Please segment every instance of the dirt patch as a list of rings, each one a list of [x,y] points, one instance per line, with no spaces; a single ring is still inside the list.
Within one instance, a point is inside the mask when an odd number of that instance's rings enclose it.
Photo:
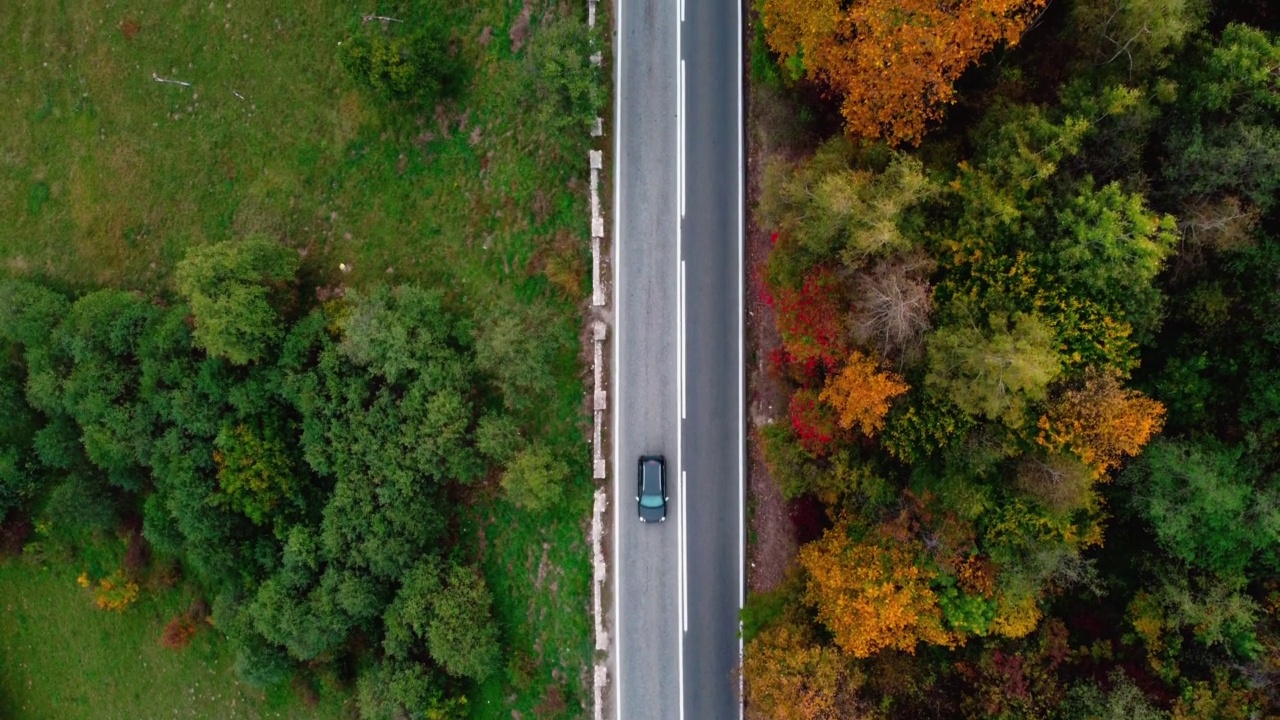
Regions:
[[[141,29],[141,25],[138,20],[132,18],[121,21],[119,28],[124,38],[129,41],[133,41]]]
[[[532,8],[527,0],[523,5],[521,13],[514,22],[509,31],[509,37],[512,43],[511,50],[512,54],[518,53],[528,39],[530,31],[529,28]]]

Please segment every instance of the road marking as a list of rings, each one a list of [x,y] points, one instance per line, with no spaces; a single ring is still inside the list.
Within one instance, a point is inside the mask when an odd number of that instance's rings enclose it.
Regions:
[[[684,219],[686,212],[685,154],[685,86],[685,63],[682,58],[679,63],[678,130],[679,141],[678,146],[678,158],[679,176],[678,181],[679,193],[680,217]],[[680,33],[678,29],[677,33],[678,43]]]
[[[742,19],[742,2],[737,2],[737,51],[734,64],[737,69],[738,119],[738,210],[739,234],[737,267],[739,278],[738,302],[739,346],[739,422],[738,426],[739,440],[739,616],[738,624],[739,666],[741,669],[744,657],[743,649],[741,611],[745,600],[745,567],[746,563],[745,544],[745,468],[746,462],[745,439],[745,400],[744,307],[743,277],[745,273],[744,263],[745,225],[745,173],[743,153],[744,148],[743,87],[742,67],[743,63],[742,37],[745,30]],[[743,718],[745,705],[743,673],[738,672],[739,694],[739,719]]]
[[[679,591],[681,629],[677,632],[679,715],[680,720],[685,719],[684,664],[683,636],[687,629],[687,610],[683,603],[686,590],[684,542],[685,544],[685,473],[683,469],[683,421],[685,417],[685,265],[682,252],[682,225],[685,212],[685,166],[684,153],[685,139],[684,108],[685,80],[682,47],[683,0],[678,0],[680,21],[676,26],[676,56],[679,66],[677,81],[677,199],[679,214],[676,220],[676,256],[678,264],[678,385],[680,418],[677,422],[677,449],[680,472],[680,483],[677,501],[677,512],[680,577],[678,583]]]
[[[619,302],[622,295],[623,272],[620,266],[622,173],[615,172],[614,180],[615,198],[613,206],[613,244],[614,266],[613,309],[615,307],[612,369],[614,394],[611,413],[613,421],[614,489],[613,568],[616,574],[614,585],[614,629],[613,638],[615,666],[614,681],[616,718],[622,720],[623,685],[620,600],[622,585],[620,554],[621,519],[620,514],[622,492],[620,466],[620,450],[622,433],[622,417],[618,409],[622,404],[622,383],[615,381],[621,376],[620,367],[623,322]],[[613,127],[615,150],[612,166],[617,169],[621,163],[621,110],[622,86],[623,2],[619,1],[614,6],[617,10],[614,64],[615,72],[615,122]]]
[[[687,418],[687,409],[686,396],[687,392],[686,369],[687,339],[686,304],[687,293],[686,270],[686,262],[680,259],[678,283],[678,331],[679,335],[678,340],[679,365],[678,376],[680,412],[682,420]]]
[[[682,580],[680,585],[681,591],[682,626],[683,632],[688,633],[687,591],[688,587],[687,572],[687,527],[686,522],[687,514],[683,510],[686,501],[687,473],[681,470],[681,482],[679,492],[679,500],[681,509],[680,516],[680,541],[679,545],[680,551],[680,569]]]

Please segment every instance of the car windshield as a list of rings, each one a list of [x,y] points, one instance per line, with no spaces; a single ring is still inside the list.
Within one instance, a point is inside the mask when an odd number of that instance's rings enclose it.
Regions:
[[[646,495],[641,497],[640,504],[641,506],[647,508],[661,508],[663,505],[663,498],[658,495]]]

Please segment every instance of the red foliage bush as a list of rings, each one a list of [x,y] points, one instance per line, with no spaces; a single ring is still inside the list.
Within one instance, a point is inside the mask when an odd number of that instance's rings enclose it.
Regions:
[[[187,614],[181,614],[173,617],[165,626],[160,639],[162,646],[174,650],[184,649],[190,642],[196,631],[196,622]]]
[[[802,387],[811,388],[819,388],[823,386],[827,368],[821,358],[814,357],[798,362],[790,355],[785,346],[779,346],[770,352],[768,360],[768,368],[775,378],[787,379]]]
[[[805,451],[814,456],[823,456],[829,452],[831,443],[839,436],[840,431],[834,411],[829,406],[819,401],[817,391],[806,389],[800,389],[792,396],[789,408],[789,415],[792,426],[798,437],[799,444]]]
[[[840,283],[835,273],[829,269],[820,268],[809,274],[800,290],[783,288],[775,289],[773,297],[777,316],[777,326],[790,356],[799,363],[817,359],[829,370],[834,370],[842,363],[848,351],[844,325]]]

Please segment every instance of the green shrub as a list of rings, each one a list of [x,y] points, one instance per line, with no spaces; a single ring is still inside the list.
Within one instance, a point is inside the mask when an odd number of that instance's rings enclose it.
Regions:
[[[460,65],[449,52],[450,30],[437,13],[427,13],[423,20],[389,24],[385,26],[367,23],[340,44],[340,62],[357,84],[389,99],[429,104],[452,91]]]
[[[518,453],[507,467],[501,482],[509,500],[518,506],[534,511],[544,510],[556,504],[561,498],[569,473],[567,464],[556,458],[550,449],[539,443]]]
[[[534,30],[526,55],[527,99],[542,125],[551,128],[576,142],[587,138],[596,117],[600,115],[608,98],[603,82],[603,69],[592,64],[589,57],[599,49],[592,42],[592,31],[579,19],[561,18]]]

